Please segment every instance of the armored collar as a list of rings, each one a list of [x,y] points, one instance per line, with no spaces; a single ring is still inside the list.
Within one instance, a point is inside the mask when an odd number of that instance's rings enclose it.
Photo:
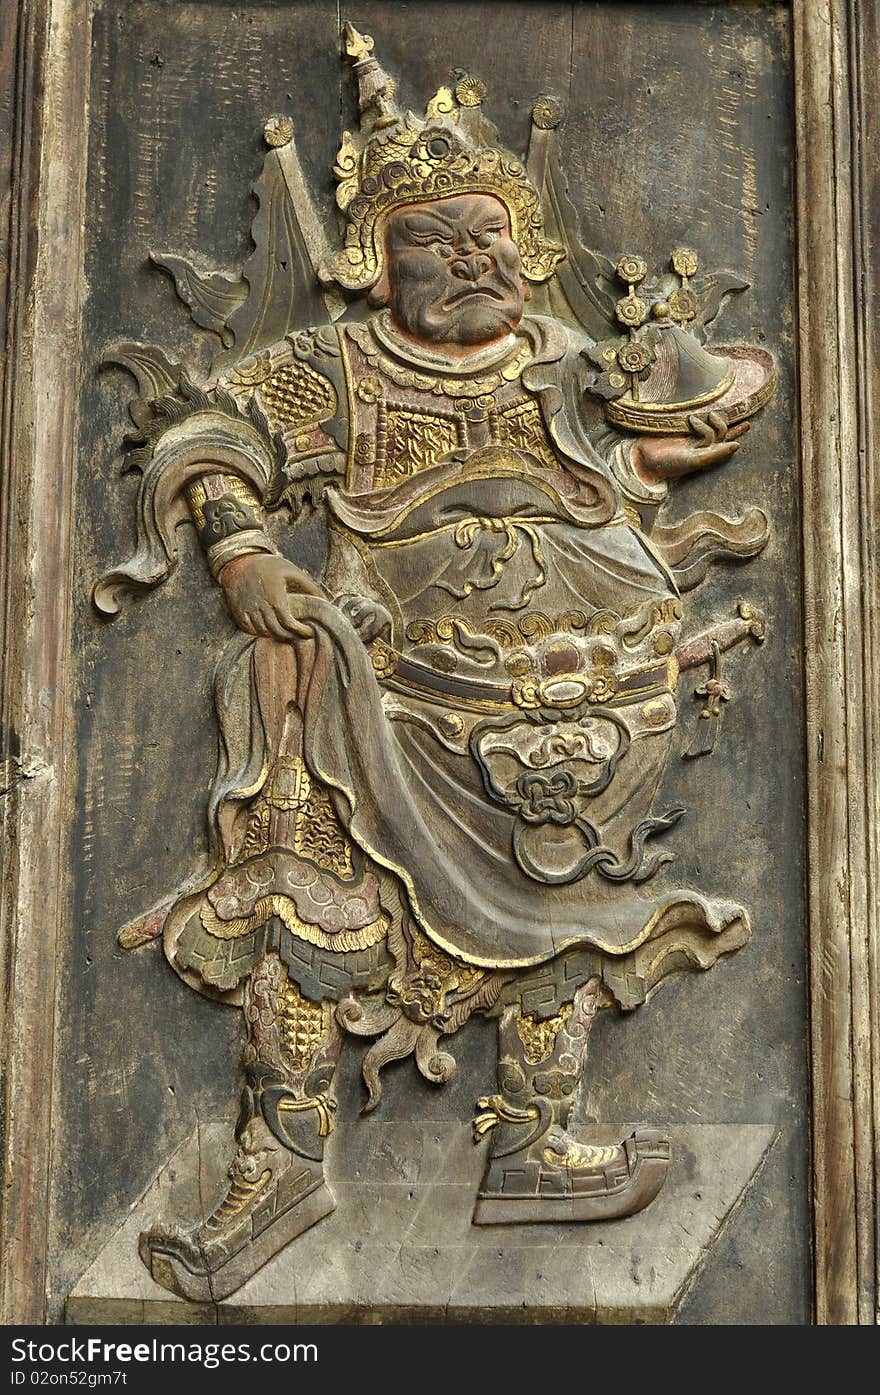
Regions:
[[[522,347],[522,342],[513,331],[502,340],[491,344],[462,359],[449,357],[417,345],[400,334],[393,322],[387,309],[370,321],[370,328],[375,337],[383,346],[405,362],[426,372],[464,377],[498,367],[511,357],[515,350]]]
[[[370,366],[399,386],[431,392],[437,395],[456,398],[493,392],[503,381],[515,382],[533,358],[534,350],[528,336],[511,335],[503,346],[493,345],[491,355],[477,355],[462,361],[450,360],[437,355],[418,357],[420,351],[397,335],[391,339],[385,317],[380,327],[375,318],[367,323],[351,323],[346,328],[346,333],[365,357]]]

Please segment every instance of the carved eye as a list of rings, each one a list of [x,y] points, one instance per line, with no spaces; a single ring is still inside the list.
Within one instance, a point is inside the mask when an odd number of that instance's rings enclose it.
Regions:
[[[488,250],[498,238],[499,234],[497,230],[485,230],[476,237],[476,246],[481,250]]]
[[[442,258],[447,259],[452,256],[453,249],[450,243],[440,241],[436,241],[429,244],[436,255]]]

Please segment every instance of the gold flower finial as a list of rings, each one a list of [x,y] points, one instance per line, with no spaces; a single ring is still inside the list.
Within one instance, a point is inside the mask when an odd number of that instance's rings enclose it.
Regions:
[[[671,260],[672,268],[685,282],[696,274],[699,265],[697,254],[689,248],[678,248],[672,253]]]
[[[461,106],[467,108],[480,106],[487,95],[487,90],[485,84],[477,78],[470,76],[461,78],[455,88],[455,98]]]
[[[273,148],[281,148],[289,144],[293,137],[293,124],[288,116],[275,114],[268,118],[264,126],[264,137],[268,145]]]
[[[536,101],[532,109],[532,119],[534,126],[541,130],[552,130],[559,126],[562,114],[560,105],[553,97],[545,96]]]

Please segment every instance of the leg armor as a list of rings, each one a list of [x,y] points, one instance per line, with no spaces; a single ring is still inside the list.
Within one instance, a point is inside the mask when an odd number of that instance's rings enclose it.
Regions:
[[[248,980],[245,998],[246,1044],[244,1056],[245,1083],[235,1137],[238,1146],[230,1168],[227,1193],[205,1221],[188,1231],[157,1225],[140,1237],[140,1255],[156,1282],[187,1299],[218,1302],[236,1290],[283,1247],[336,1208],[323,1174],[323,1144],[333,1127],[332,1081],[342,1037],[329,1002],[315,1004],[302,997],[276,952],[268,952]]]
[[[499,1094],[479,1100],[482,1112],[474,1122],[477,1140],[491,1134],[490,1151],[473,1218],[475,1224],[604,1220],[633,1213],[646,1207],[663,1186],[669,1163],[669,1142],[655,1129],[639,1129],[621,1143],[608,1145],[577,1138],[566,1130],[575,1095],[584,1068],[588,1038],[597,1007],[600,983],[596,976],[578,988],[556,1015],[542,1020],[524,1013],[520,1002],[506,1007],[499,1021]]]

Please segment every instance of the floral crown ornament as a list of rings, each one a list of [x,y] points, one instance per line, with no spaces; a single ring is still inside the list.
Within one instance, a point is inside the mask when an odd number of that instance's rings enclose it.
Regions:
[[[527,176],[522,160],[497,145],[497,132],[480,111],[485,89],[477,79],[462,77],[454,91],[442,86],[427,107],[424,119],[397,110],[394,83],[373,55],[373,40],[346,24],[342,44],[358,80],[361,129],[356,137],[345,130],[333,170],[338,182],[337,203],[348,219],[344,248],[325,259],[318,271],[323,284],[336,283],[350,291],[368,291],[381,277],[384,267],[384,227],[389,214],[404,205],[467,193],[487,193],[500,199],[508,210],[513,238],[519,247],[525,277],[536,283],[548,279],[565,255],[563,248],[543,237],[543,218],[539,195]]]

